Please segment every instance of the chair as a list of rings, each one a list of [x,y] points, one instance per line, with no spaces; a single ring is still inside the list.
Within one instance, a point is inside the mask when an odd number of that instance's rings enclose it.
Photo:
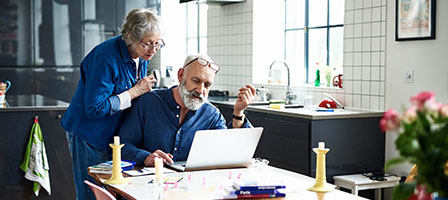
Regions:
[[[94,184],[87,180],[84,180],[84,183],[87,184],[94,194],[97,200],[116,200],[116,198],[109,192],[105,189]]]

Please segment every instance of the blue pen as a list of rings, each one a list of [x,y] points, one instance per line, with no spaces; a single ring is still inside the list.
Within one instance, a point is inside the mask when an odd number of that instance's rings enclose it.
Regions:
[[[334,112],[334,110],[332,109],[320,109],[315,111],[319,112]]]

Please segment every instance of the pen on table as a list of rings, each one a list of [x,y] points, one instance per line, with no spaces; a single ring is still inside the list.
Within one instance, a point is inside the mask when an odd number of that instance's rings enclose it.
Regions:
[[[332,109],[319,109],[315,111],[319,112],[334,112],[334,110]]]

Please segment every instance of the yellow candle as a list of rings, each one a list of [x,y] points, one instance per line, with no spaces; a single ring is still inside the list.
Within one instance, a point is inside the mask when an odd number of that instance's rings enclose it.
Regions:
[[[325,143],[323,142],[319,142],[318,144],[318,148],[321,149],[325,149]]]
[[[114,136],[114,145],[119,145],[120,144],[120,140],[119,136]]]
[[[155,164],[155,176],[156,182],[160,183],[162,179],[163,174],[162,169],[163,171],[163,160],[160,158],[156,157],[154,160]]]

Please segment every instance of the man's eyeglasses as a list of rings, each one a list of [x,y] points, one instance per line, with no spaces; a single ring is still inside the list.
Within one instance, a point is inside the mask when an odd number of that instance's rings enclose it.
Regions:
[[[215,63],[210,62],[202,58],[196,58],[192,60],[183,66],[184,68],[192,63],[196,61],[198,61],[198,63],[204,66],[208,66],[217,73],[219,71],[220,67]]]
[[[142,47],[146,50],[148,50],[156,48],[156,50],[158,50],[163,47],[165,46],[165,44],[163,40],[164,39],[162,39],[158,41],[154,44],[151,43],[145,44],[142,42],[141,41],[139,42]]]

